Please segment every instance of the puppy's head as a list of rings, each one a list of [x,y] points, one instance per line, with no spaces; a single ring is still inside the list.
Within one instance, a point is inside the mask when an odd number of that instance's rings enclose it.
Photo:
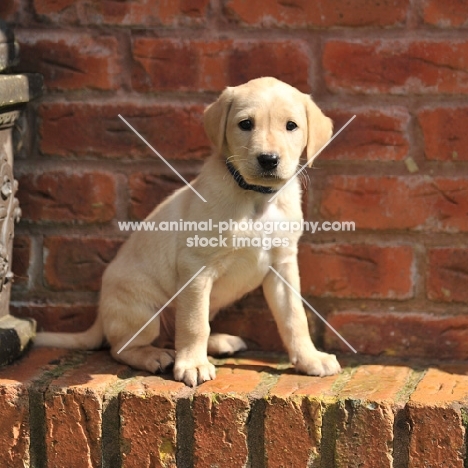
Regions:
[[[206,133],[221,156],[227,159],[249,184],[278,187],[282,185],[295,174],[304,149],[310,166],[315,154],[332,136],[332,121],[323,114],[309,96],[274,78],[259,78],[240,86],[227,88],[218,99],[205,110],[204,121]]]

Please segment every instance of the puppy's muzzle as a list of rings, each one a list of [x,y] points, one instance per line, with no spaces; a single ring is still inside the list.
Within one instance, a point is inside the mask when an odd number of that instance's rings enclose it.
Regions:
[[[274,153],[261,153],[257,158],[257,160],[259,164],[262,169],[268,171],[272,171],[276,169],[279,164],[280,160],[280,158],[278,154]]]

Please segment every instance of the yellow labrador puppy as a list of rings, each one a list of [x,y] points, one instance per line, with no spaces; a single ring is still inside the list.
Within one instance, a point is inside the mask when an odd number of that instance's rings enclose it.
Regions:
[[[206,354],[231,354],[247,347],[241,338],[222,334],[210,335],[210,321],[219,310],[261,285],[291,360],[297,371],[310,375],[324,376],[340,372],[336,356],[317,351],[311,340],[302,302],[270,267],[274,268],[296,291],[300,290],[297,256],[297,243],[302,231],[244,229],[246,224],[302,220],[300,182],[296,177],[270,202],[271,198],[295,175],[304,149],[309,160],[332,136],[332,123],[306,94],[274,78],[259,78],[240,86],[227,88],[214,103],[207,107],[204,116],[205,129],[216,150],[191,185],[205,199],[206,203],[188,186],[178,190],[152,212],[146,221],[182,223],[197,222],[198,231],[139,231],[132,234],[104,273],[97,321],[84,333],[39,333],[36,338],[37,345],[89,349],[97,348],[108,342],[114,358],[133,367],[151,372],[162,371],[174,364],[174,378],[192,386],[215,378],[215,369]],[[156,340],[160,334],[175,334],[175,351],[159,347]],[[161,315],[142,328],[185,284],[183,289]],[[222,236],[218,226],[223,226]]]

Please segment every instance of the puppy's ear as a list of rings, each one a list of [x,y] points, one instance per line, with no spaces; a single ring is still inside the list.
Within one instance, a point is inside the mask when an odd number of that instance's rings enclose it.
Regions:
[[[221,153],[225,142],[225,138],[227,118],[234,94],[234,88],[228,86],[222,93],[217,100],[206,108],[204,112],[204,125],[206,133],[210,140],[217,150],[217,151]]]
[[[308,130],[308,135],[306,151],[308,166],[311,167],[316,153],[326,144],[333,134],[333,123],[331,119],[325,116],[315,103],[313,101],[310,96],[305,95]]]

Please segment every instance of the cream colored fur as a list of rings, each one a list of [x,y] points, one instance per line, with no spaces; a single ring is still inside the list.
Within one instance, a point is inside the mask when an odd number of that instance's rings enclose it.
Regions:
[[[57,333],[38,333],[36,345],[91,349],[100,347],[106,340],[109,344],[114,358],[133,367],[153,372],[161,371],[174,363],[174,378],[191,386],[215,378],[215,369],[206,354],[233,353],[246,347],[242,339],[228,335],[210,335],[209,322],[219,310],[261,285],[292,363],[301,373],[323,376],[340,372],[340,367],[335,356],[317,351],[310,338],[306,316],[302,303],[268,267],[273,266],[298,292],[300,287],[297,259],[297,243],[301,233],[273,232],[270,237],[288,238],[289,246],[266,250],[260,247],[233,248],[231,241],[234,235],[250,236],[267,235],[256,232],[225,232],[228,247],[187,247],[187,238],[195,236],[196,232],[138,231],[131,235],[104,273],[97,321],[87,332],[73,334]],[[225,159],[229,160],[249,184],[281,188],[295,173],[304,149],[309,160],[332,135],[332,124],[307,95],[273,78],[259,78],[237,87],[228,88],[205,110],[205,129],[216,150],[191,185],[206,199],[205,204],[188,186],[178,190],[155,209],[148,217],[147,221],[206,221],[211,218],[214,223],[227,220],[298,220],[302,219],[300,183],[297,177],[269,204],[272,195],[241,189],[226,168]],[[120,349],[202,266],[206,267],[176,299],[164,313],[163,328],[174,329],[170,324],[175,315],[175,351],[153,346],[162,328],[160,317],[156,318],[118,355]],[[263,153],[277,153],[280,159],[273,178],[260,167],[257,157]],[[248,132],[239,128],[239,122],[248,119],[254,124]],[[215,231],[197,233],[205,237],[219,237]],[[298,127],[291,131],[286,129],[287,121],[294,121]]]

